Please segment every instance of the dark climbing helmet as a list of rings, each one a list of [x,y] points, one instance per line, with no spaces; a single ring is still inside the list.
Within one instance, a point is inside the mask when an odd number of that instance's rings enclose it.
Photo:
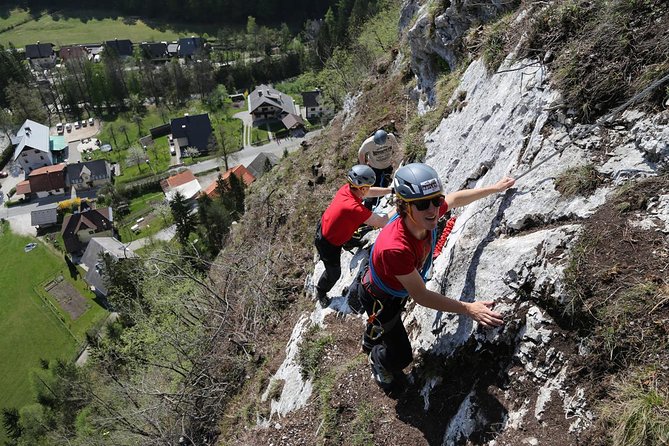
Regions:
[[[376,175],[372,168],[366,165],[354,165],[348,173],[347,178],[350,183],[354,186],[359,187],[369,186],[373,186],[376,180]]]
[[[412,163],[399,168],[395,174],[393,182],[393,187],[397,196],[404,201],[412,201],[427,198],[431,198],[443,194],[443,190],[441,182],[437,173],[434,169],[422,163]]]
[[[385,130],[381,129],[375,132],[373,138],[375,144],[378,145],[382,145],[386,143],[387,137],[387,133]]]

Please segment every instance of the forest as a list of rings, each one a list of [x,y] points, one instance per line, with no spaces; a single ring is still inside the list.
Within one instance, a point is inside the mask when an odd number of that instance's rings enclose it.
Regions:
[[[191,1],[186,3],[173,0],[145,0],[141,1],[127,0],[112,0],[104,3],[103,13],[173,20],[177,22],[244,24],[250,14],[265,24],[277,24],[284,22],[301,25],[305,20],[321,18],[328,9],[338,3],[348,3],[332,1],[291,0],[280,2],[269,0],[207,0]],[[97,7],[93,5],[76,4],[66,0],[28,0],[3,2],[2,9],[8,11],[17,7],[27,9],[34,15],[38,15],[45,11],[60,11],[65,15],[80,15],[79,10],[89,10]],[[362,8],[370,0],[358,0]]]

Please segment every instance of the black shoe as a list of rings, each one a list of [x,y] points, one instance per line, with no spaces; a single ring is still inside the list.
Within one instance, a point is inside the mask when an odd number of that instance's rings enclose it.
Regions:
[[[356,294],[352,293],[348,295],[347,300],[348,305],[352,312],[352,313],[357,314],[361,314],[364,310],[363,306],[359,298]]]
[[[317,299],[319,302],[322,308],[326,308],[330,306],[331,300],[327,295],[327,293],[319,291],[317,291]]]
[[[378,386],[385,392],[389,392],[393,390],[394,386],[394,382],[395,378],[393,373],[389,371],[375,359],[374,352],[368,356],[368,362],[369,362],[372,374],[372,377]]]

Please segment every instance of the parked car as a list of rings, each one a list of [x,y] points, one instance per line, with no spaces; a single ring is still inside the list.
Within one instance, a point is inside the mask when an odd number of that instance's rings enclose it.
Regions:
[[[72,130],[72,125],[70,123],[66,123],[65,126],[65,128],[67,132],[71,132]]]
[[[4,178],[8,177],[8,173],[5,171],[0,171],[0,178]]]
[[[175,146],[174,145],[170,145],[170,154],[173,156],[177,155],[176,154]]]
[[[63,134],[64,132],[63,124],[61,123],[57,123],[56,126],[56,130],[58,134]]]
[[[79,121],[75,121],[74,123],[74,127],[75,129],[79,129],[80,127],[80,123]]]
[[[89,118],[88,121],[88,125],[90,126],[94,126],[94,118]]]
[[[81,122],[81,126],[84,127],[88,126],[87,125],[87,121],[86,120],[82,120]]]

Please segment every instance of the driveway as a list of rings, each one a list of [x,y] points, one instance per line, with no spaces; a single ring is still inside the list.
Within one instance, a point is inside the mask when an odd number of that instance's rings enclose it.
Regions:
[[[251,140],[252,118],[248,111],[241,111],[232,116],[235,118],[242,120],[243,124],[243,138],[242,142],[244,148],[251,146]]]

